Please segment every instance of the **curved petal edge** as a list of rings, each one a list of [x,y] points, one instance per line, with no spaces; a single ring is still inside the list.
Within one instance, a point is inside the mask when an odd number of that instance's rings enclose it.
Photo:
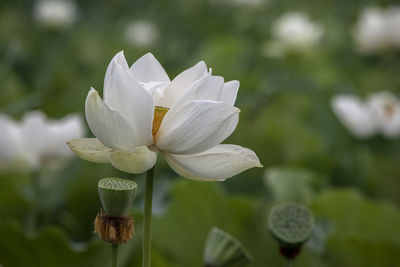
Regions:
[[[331,99],[331,106],[333,111],[344,126],[354,135],[361,138],[367,138],[375,134],[377,130],[378,126],[374,117],[373,113],[369,107],[365,104],[358,98],[353,96],[347,95],[338,95]]]
[[[143,56],[134,62],[130,69],[131,72],[135,80],[139,82],[155,82],[153,81],[160,82],[171,82],[167,74],[162,66],[152,53],[148,53]]]
[[[172,109],[168,111],[163,120],[156,136],[156,144],[163,151],[174,154],[184,154],[188,155],[203,152],[219,144],[232,134],[238,123],[240,109],[222,102],[210,101],[194,101],[179,109]]]
[[[138,135],[125,118],[116,111],[110,108],[100,97],[98,93],[95,89],[91,88],[86,99],[85,110],[86,119],[91,130],[96,137],[106,146],[110,148],[118,149],[131,150],[139,146],[140,144],[136,138]]]
[[[116,168],[122,171],[133,174],[137,174],[142,173],[148,170],[154,166],[156,162],[157,158],[157,153],[148,149],[147,146],[140,146],[129,152],[120,150],[110,150],[108,154],[108,158],[111,164]]]
[[[94,138],[76,138],[78,139],[73,139],[67,142],[68,145],[72,152],[79,157],[85,160],[96,163],[109,163],[107,156],[108,152],[108,148],[101,143],[98,139]]]
[[[236,145],[229,145],[226,144],[222,145],[218,145],[208,150],[201,153],[189,155],[179,155],[164,153],[167,162],[174,171],[185,178],[198,181],[223,181],[226,179],[236,175],[250,168],[257,167],[263,167],[260,162],[256,154],[252,150]]]

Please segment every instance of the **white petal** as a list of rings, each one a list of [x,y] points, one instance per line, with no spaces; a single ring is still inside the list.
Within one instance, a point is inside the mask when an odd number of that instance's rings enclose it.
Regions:
[[[194,101],[179,109],[172,109],[168,111],[163,120],[156,137],[158,147],[165,152],[176,154],[188,154],[199,153],[219,144],[229,136],[237,126],[240,109],[221,102],[211,101]]]
[[[126,150],[131,150],[140,145],[137,141],[136,133],[130,125],[117,111],[110,109],[110,107],[102,101],[97,91],[92,88],[89,92],[86,100],[85,107],[86,119],[91,130],[96,137],[104,144],[108,147],[111,148]]]
[[[115,66],[112,76],[104,89],[104,102],[125,118],[136,132],[136,142],[141,145],[150,145],[152,142],[152,137],[151,133],[153,116],[154,110],[154,106],[152,98],[143,87],[140,86],[133,78],[129,70],[119,66]]]
[[[180,95],[171,108],[171,109],[178,109],[182,107],[187,104],[196,100],[207,100],[218,101],[221,99],[223,87],[224,85],[224,81],[223,77],[217,76],[206,75],[206,76],[196,81]]]
[[[222,95],[220,101],[232,105],[236,104],[235,103],[238,91],[240,85],[239,81],[234,80],[232,81],[226,82],[224,85]]]
[[[160,63],[151,53],[147,53],[136,61],[130,68],[134,78],[137,81],[146,83],[149,82],[171,82],[167,74]]]
[[[166,87],[168,86],[169,82],[150,82],[146,83],[142,83],[140,84],[147,92],[152,97],[154,105],[156,106],[160,106],[159,101],[160,103],[160,100],[163,96],[163,92]]]
[[[1,114],[0,115],[0,170],[10,170],[23,171],[38,167],[39,163],[39,159],[36,153],[34,155],[25,145],[23,141],[22,125],[18,123],[11,118],[5,115]]]
[[[72,155],[66,144],[69,139],[74,138],[82,137],[84,133],[84,128],[82,120],[79,115],[73,115],[67,116],[61,120],[49,119],[45,114],[40,111],[33,111],[25,114],[22,120],[21,129],[21,153],[23,153],[25,158],[30,158],[32,168],[39,167],[39,164],[45,164],[49,166],[53,163],[61,163],[62,160]]]
[[[397,110],[397,111],[390,120],[389,120],[382,126],[381,130],[383,135],[389,138],[395,138],[400,136],[400,110]]]
[[[376,133],[377,127],[376,123],[375,118],[370,108],[365,104],[361,102],[358,98],[351,96],[340,95],[333,98],[331,104],[334,112],[342,123],[355,135],[361,138],[365,138],[370,136]]]
[[[124,56],[124,54],[122,50],[115,55],[109,64],[107,69],[106,72],[104,82],[104,87],[102,88],[105,88],[107,83],[108,83],[114,72],[117,67],[125,69],[129,69],[129,67]]]
[[[74,153],[74,154],[83,159],[91,162],[100,163],[107,163],[109,162],[107,157],[108,153],[108,149],[96,138],[76,138],[78,139],[73,139],[68,142],[67,143],[70,148]]]
[[[390,138],[394,138],[400,134],[400,103],[398,99],[392,94],[389,92],[383,91],[372,94],[368,99],[367,103],[372,111],[376,121],[377,126],[383,135]]]
[[[22,119],[21,126],[21,139],[22,145],[24,152],[31,154],[36,159],[35,161],[39,162],[41,158],[48,149],[49,145],[49,140],[51,140],[51,134],[49,130],[50,127],[46,116],[43,112],[39,111],[32,111],[25,114]]]
[[[83,137],[85,132],[82,120],[79,115],[70,115],[60,120],[52,120],[49,122],[49,126],[48,130],[50,134],[50,138],[47,141],[47,148],[45,152],[47,156],[51,157],[55,156],[62,157],[66,157],[71,155],[70,151],[65,144],[70,139]]]
[[[164,107],[171,107],[180,94],[192,84],[196,81],[203,77],[207,74],[207,67],[205,63],[201,61],[194,66],[188,69],[181,73],[176,77],[173,80],[167,87],[164,91],[164,94],[160,101],[160,105]]]
[[[156,162],[157,157],[157,153],[150,150],[145,146],[141,146],[129,152],[118,150],[111,150],[108,154],[108,158],[112,165],[116,168],[120,170],[128,173],[137,174],[142,173],[148,170],[154,166]]]
[[[175,172],[184,177],[192,180],[209,181],[221,181],[236,175],[250,168],[257,167],[262,167],[257,156],[252,150],[235,145],[218,145],[208,150],[198,154],[188,155],[177,155],[165,153],[164,155],[168,163]]]
[[[20,138],[21,140],[20,131],[17,122],[5,115],[1,114],[0,115],[0,167],[6,167],[6,165],[11,163],[18,155],[20,151]]]
[[[383,92],[379,92],[371,94],[368,99],[367,103],[370,108],[372,109],[378,120],[382,121],[383,120],[388,116],[387,112],[388,108],[395,107],[395,105],[398,105],[398,101],[396,97],[392,94],[388,92],[384,91]]]
[[[396,99],[396,102],[382,107],[382,110],[380,110],[378,118],[379,118],[379,122],[381,133],[385,136],[389,138],[395,138],[400,136],[400,104]]]

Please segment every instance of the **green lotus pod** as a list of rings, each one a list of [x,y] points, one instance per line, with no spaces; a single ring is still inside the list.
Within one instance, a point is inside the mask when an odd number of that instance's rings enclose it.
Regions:
[[[244,248],[239,241],[227,233],[218,228],[214,227],[210,232],[207,238],[205,246],[204,257],[205,266],[212,267],[242,267],[247,265],[251,261],[251,257]]]
[[[127,211],[132,204],[135,198],[137,189],[137,184],[130,180],[118,178],[104,178],[99,181],[98,186],[98,191],[101,202],[104,210],[107,215],[111,217],[119,217],[124,216]]]
[[[268,226],[271,233],[275,239],[279,242],[281,246],[286,247],[294,247],[299,246],[308,240],[312,232],[314,225],[314,218],[312,213],[309,209],[302,205],[294,203],[286,203],[274,206],[271,210],[268,217]]]

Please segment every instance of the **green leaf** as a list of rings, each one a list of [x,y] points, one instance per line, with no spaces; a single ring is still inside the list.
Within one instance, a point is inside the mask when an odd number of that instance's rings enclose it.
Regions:
[[[181,180],[172,186],[170,207],[164,216],[153,219],[153,250],[164,256],[166,261],[176,267],[181,266],[202,267],[204,247],[207,235],[211,228],[215,226],[228,232],[242,243],[253,259],[248,267],[269,266],[284,266],[284,259],[280,256],[278,245],[269,233],[267,225],[267,215],[272,203],[267,203],[255,198],[250,198],[246,196],[228,195],[222,188],[220,183],[204,183]],[[296,266],[315,267],[328,266],[324,260],[311,252],[305,247],[297,260]],[[153,267],[160,267],[154,263]]]
[[[396,266],[400,261],[400,247],[396,242],[389,240],[375,241],[377,240],[369,240],[359,236],[336,234],[330,238],[330,241],[328,246],[330,266],[351,266],[357,267],[370,266],[389,267]]]
[[[173,201],[168,212],[164,218],[154,220],[153,237],[158,246],[162,247],[162,249],[172,256],[179,266],[200,266],[202,261],[203,247],[208,233],[211,228],[216,225],[223,229],[227,226],[230,227],[234,221],[228,211],[226,200],[221,194],[219,190],[214,184],[198,183],[193,183],[184,181],[180,181],[173,188],[171,193]]]
[[[79,245],[74,245],[69,242],[63,232],[57,228],[53,227],[47,228],[35,235],[24,232],[20,225],[13,222],[5,222],[0,224],[0,263],[6,267],[20,266],[29,267],[44,267],[63,266],[67,267],[74,266],[101,266],[108,260],[109,248],[105,243],[102,244],[98,242],[92,243],[87,246]]]
[[[321,187],[321,179],[313,173],[309,171],[301,169],[289,168],[271,168],[266,171],[264,178],[264,181],[267,187],[270,191],[275,201],[279,203],[292,201],[293,202],[299,202],[305,204],[309,204],[316,193],[318,188]]]
[[[383,202],[377,202],[366,199],[362,194],[355,190],[347,189],[336,189],[327,191],[321,194],[312,204],[312,209],[318,218],[330,221],[333,227],[333,231],[328,238],[326,250],[326,254],[331,266],[393,266],[393,263],[400,262],[400,213],[394,205]]]
[[[24,197],[22,188],[25,186],[22,180],[27,177],[22,177],[18,175],[8,174],[4,174],[0,176],[0,188],[2,189],[0,195],[0,221],[4,218],[16,218],[22,220],[26,215],[26,210],[30,207],[26,197]]]
[[[312,210],[320,217],[330,220],[334,225],[336,232],[343,234],[359,236],[359,237],[373,241],[379,241],[392,240],[400,245],[400,213],[394,205],[382,202],[376,202],[366,199],[362,194],[355,190],[347,189],[336,189],[327,191],[321,194],[312,204]]]

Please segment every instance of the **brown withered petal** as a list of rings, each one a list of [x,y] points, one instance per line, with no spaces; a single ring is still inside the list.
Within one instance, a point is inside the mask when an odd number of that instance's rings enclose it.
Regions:
[[[94,224],[94,233],[97,233],[100,237],[101,240],[114,244],[120,244],[125,243],[130,240],[133,236],[134,232],[134,220],[133,216],[127,216],[127,215],[119,217],[113,217],[107,216],[101,209],[96,217]]]

